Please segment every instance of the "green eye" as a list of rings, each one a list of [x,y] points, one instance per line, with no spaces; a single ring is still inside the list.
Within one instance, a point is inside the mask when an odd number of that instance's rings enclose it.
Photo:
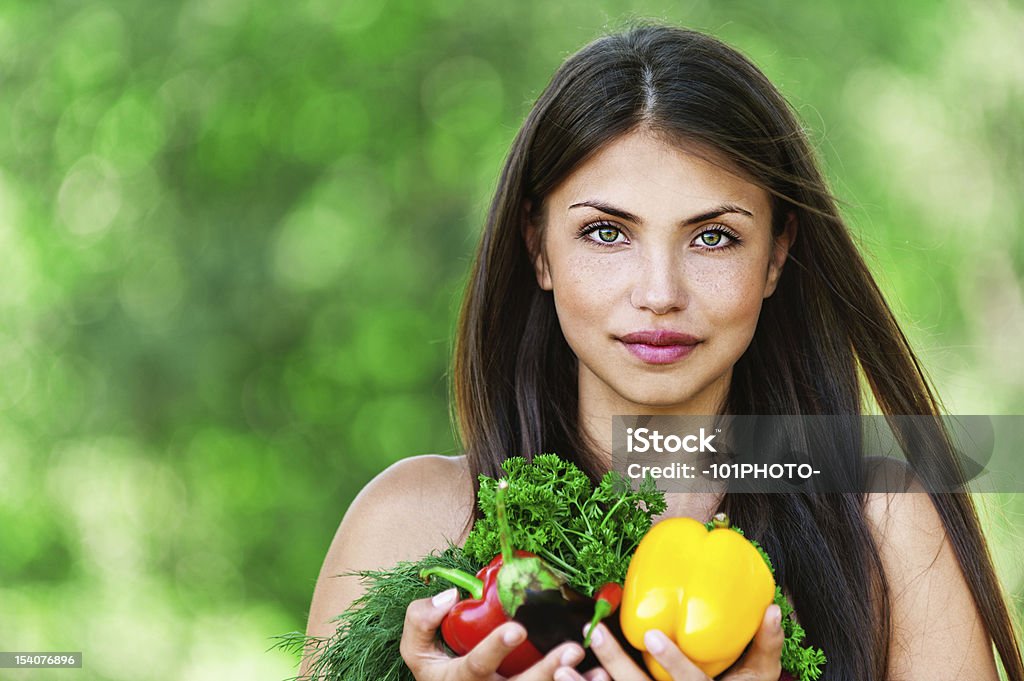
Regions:
[[[612,243],[616,241],[620,233],[619,229],[613,228],[609,228],[601,228],[597,230],[598,237],[605,243]]]
[[[700,234],[700,239],[703,245],[711,247],[717,246],[722,241],[722,235],[720,232],[710,231]]]

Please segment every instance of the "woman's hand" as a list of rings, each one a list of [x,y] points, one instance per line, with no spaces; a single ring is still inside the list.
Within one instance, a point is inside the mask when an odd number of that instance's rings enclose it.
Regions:
[[[721,681],[778,681],[781,673],[781,655],[784,638],[781,626],[781,613],[778,606],[773,604],[767,608],[761,624],[748,651],[738,660],[729,673],[721,677]],[[607,676],[591,675],[589,681],[612,679],[616,681],[650,681],[650,677],[625,653],[606,627],[599,624],[594,631],[590,645]],[[709,677],[689,660],[661,631],[652,630],[645,635],[646,648],[670,675],[673,681],[710,681]],[[571,668],[559,668],[555,675],[555,681],[582,681],[586,678]]]
[[[527,633],[523,626],[514,622],[505,623],[490,633],[467,654],[461,657],[451,657],[436,643],[436,633],[445,615],[458,600],[458,591],[453,588],[430,599],[415,600],[408,606],[400,648],[401,656],[418,681],[498,681],[505,679],[496,671],[504,658],[526,639]],[[540,661],[522,673],[514,677],[515,681],[552,681],[558,668],[570,669],[583,660],[585,651],[577,643],[567,643],[553,649]]]

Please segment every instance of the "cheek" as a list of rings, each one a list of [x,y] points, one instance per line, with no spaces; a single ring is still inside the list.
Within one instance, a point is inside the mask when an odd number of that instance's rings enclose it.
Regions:
[[[626,272],[620,260],[616,261],[611,257],[602,257],[589,254],[566,257],[562,262],[562,267],[553,270],[552,275],[555,303],[561,317],[567,315],[582,319],[594,319],[604,316],[610,305],[620,298],[624,283],[622,279]]]
[[[725,326],[754,328],[762,306],[765,283],[765,265],[759,260],[731,262],[721,267],[697,268],[691,280],[691,304],[696,304],[708,319]]]

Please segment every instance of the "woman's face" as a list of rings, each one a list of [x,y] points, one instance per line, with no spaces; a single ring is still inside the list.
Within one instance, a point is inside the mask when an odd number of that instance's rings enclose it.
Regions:
[[[581,166],[546,197],[544,219],[534,259],[539,285],[553,294],[562,333],[579,360],[580,407],[592,414],[669,413],[718,414],[727,394],[732,368],[752,340],[763,300],[774,291],[795,227],[773,241],[768,193],[734,174],[641,130],[617,139]],[[527,237],[535,243],[537,232],[531,227]]]

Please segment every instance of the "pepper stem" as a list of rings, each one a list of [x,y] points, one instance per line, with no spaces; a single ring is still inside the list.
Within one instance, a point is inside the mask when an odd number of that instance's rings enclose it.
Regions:
[[[584,648],[589,648],[592,633],[599,622],[610,614],[613,610],[612,605],[609,601],[602,599],[596,600],[594,614],[587,629],[587,633],[582,644]]]
[[[514,552],[511,540],[510,531],[507,516],[505,500],[505,496],[508,485],[507,480],[503,479],[498,481],[496,496],[496,517],[499,531],[499,535],[503,564],[508,565],[514,558]]]
[[[724,512],[720,512],[713,516],[712,521],[713,527],[716,529],[728,529],[730,526],[730,521],[728,517]]]
[[[420,578],[429,583],[430,577],[435,576],[445,580],[456,586],[461,588],[468,592],[474,600],[479,600],[483,598],[484,592],[484,584],[482,580],[468,573],[453,568],[433,567],[431,568],[425,568],[420,571]]]

